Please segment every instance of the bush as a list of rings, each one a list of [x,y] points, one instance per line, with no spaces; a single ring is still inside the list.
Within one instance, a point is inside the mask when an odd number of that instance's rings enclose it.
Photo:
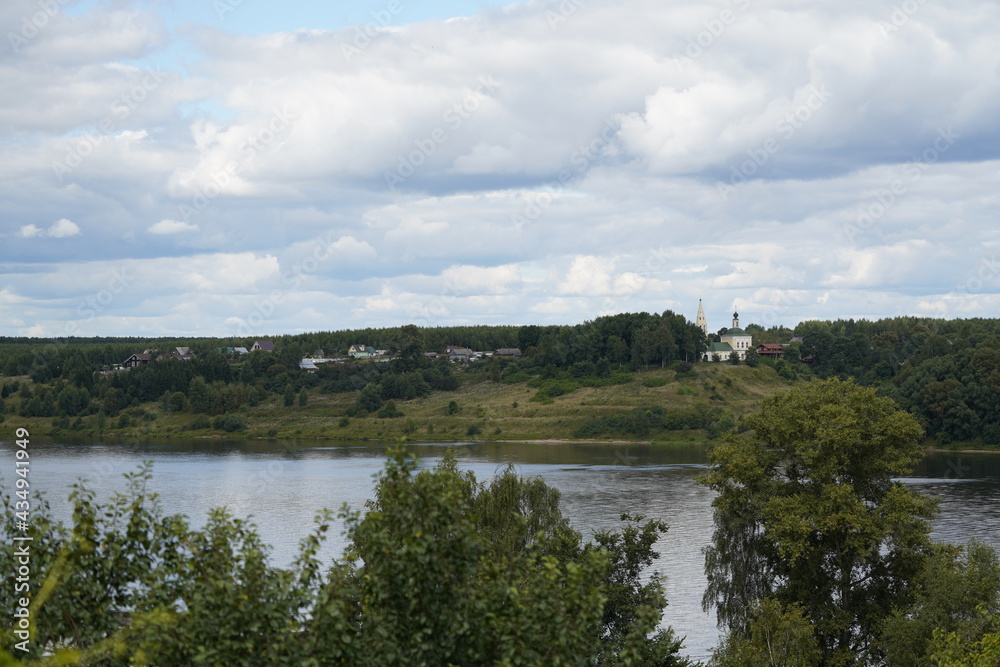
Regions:
[[[625,373],[614,373],[607,376],[590,376],[576,379],[581,386],[592,387],[603,387],[627,384],[633,382],[634,378],[631,374]]]
[[[390,400],[379,410],[377,417],[381,419],[392,418],[397,418],[405,415],[397,409],[394,401]]]
[[[642,382],[643,386],[650,388],[656,388],[664,386],[669,383],[669,379],[658,377],[654,378],[645,378]]]
[[[458,403],[453,400],[448,403],[447,409],[447,414],[452,415],[457,414],[460,410]]]
[[[209,419],[206,415],[200,414],[193,420],[189,426],[190,430],[199,430],[211,428],[211,423]]]
[[[239,417],[235,415],[225,415],[216,418],[213,423],[214,428],[226,431],[227,432],[234,432],[246,428],[245,422]]]
[[[480,426],[473,424],[468,427],[467,432],[467,436],[473,436],[478,435],[482,433],[482,429]]]
[[[345,415],[346,416],[342,416],[338,422],[338,426],[341,428],[345,428],[349,425],[350,419],[349,417]]]
[[[687,386],[683,386],[676,392],[680,396],[696,396],[700,393],[693,387]]]

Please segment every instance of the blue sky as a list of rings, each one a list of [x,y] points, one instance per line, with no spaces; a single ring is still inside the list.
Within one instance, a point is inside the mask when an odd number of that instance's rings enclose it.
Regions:
[[[1000,7],[985,1],[803,3],[793,0],[726,0],[658,5],[636,0],[534,0],[518,3],[444,2],[275,3],[262,0],[68,2],[12,0],[0,7],[0,68],[6,84],[0,115],[0,335],[257,335],[402,324],[573,323],[614,312],[675,310],[693,319],[701,297],[712,329],[725,326],[736,308],[743,323],[794,325],[802,320],[896,316],[991,317],[1000,312],[997,210]]]

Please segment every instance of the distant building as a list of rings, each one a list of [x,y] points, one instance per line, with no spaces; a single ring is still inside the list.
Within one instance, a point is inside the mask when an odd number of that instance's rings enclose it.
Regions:
[[[783,345],[770,343],[768,344],[761,344],[756,347],[757,353],[762,357],[766,358],[779,359],[783,357],[784,353]]]
[[[474,356],[474,352],[469,348],[458,346],[448,346],[445,351],[445,353],[449,358],[450,361],[457,363],[465,362],[469,360]]]
[[[274,342],[267,340],[258,340],[251,346],[250,351],[259,351],[272,352],[274,349]]]
[[[728,361],[734,351],[741,361],[745,360],[747,352],[753,347],[752,336],[739,327],[739,317],[738,312],[733,312],[732,327],[723,331],[720,335],[720,342],[709,343],[704,359],[706,361],[713,361],[716,354],[720,361]],[[704,313],[700,300],[699,303],[698,320],[704,320]],[[707,321],[695,322],[701,327],[707,332]]]
[[[516,358],[521,358],[522,354],[521,350],[518,348],[501,348],[494,351],[493,356],[495,357]]]
[[[182,361],[187,361],[196,358],[194,354],[189,347],[177,347],[170,353],[170,357]]]
[[[377,357],[377,351],[371,346],[360,344],[353,344],[348,351],[348,355],[355,359],[367,359]]]
[[[702,301],[703,300],[699,299],[699,303],[698,310],[696,318],[696,326],[700,327],[707,338],[708,334],[709,335],[707,322],[703,308]]]
[[[141,354],[133,354],[122,363],[123,367],[128,368],[134,368],[142,365],[146,365],[151,361],[152,357],[150,353],[143,353]]]

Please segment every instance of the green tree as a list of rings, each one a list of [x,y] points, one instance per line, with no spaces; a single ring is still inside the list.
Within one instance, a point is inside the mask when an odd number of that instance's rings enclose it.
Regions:
[[[969,646],[983,639],[986,633],[1000,631],[1000,561],[994,548],[973,540],[963,547],[948,545],[935,545],[935,552],[916,581],[917,588],[912,605],[897,610],[890,616],[882,633],[882,642],[888,663],[896,667],[918,667],[931,663],[931,654],[942,645],[935,641],[935,634],[958,636],[962,645]]]
[[[747,633],[732,633],[713,654],[710,667],[813,667],[820,662],[820,651],[809,620],[799,605],[784,606],[772,599],[764,599],[751,614],[751,619]]]
[[[400,328],[398,335],[394,343],[402,365],[404,369],[413,369],[419,367],[424,361],[423,356],[425,345],[423,334],[417,326],[412,324],[408,324]]]
[[[659,577],[643,578],[642,571],[657,556],[651,549],[666,526],[629,517],[622,532],[602,531],[587,545],[559,513],[559,493],[539,480],[522,480],[510,468],[486,485],[458,469],[451,453],[436,468],[417,471],[417,461],[396,450],[389,459],[365,513],[342,511],[349,543],[343,559],[326,568],[317,557],[332,520],[325,510],[316,515],[317,528],[300,544],[298,556],[289,569],[275,568],[253,525],[213,509],[204,528],[192,531],[184,517],[160,515],[154,494],[148,493],[149,466],[130,476],[128,491],[102,506],[83,485],[75,490],[73,524],[67,529],[52,521],[43,501],[33,507],[30,529],[33,574],[46,583],[31,604],[34,632],[27,658],[39,658],[45,649],[56,653],[46,664],[159,665],[402,665],[688,665],[677,653],[681,645],[668,630],[656,631],[664,601]],[[8,492],[0,492],[4,521],[0,523],[0,555],[14,562],[14,502]],[[15,606],[13,586],[0,590],[0,605],[11,619]],[[10,652],[17,637],[9,630],[0,633],[0,647]],[[0,651],[6,664],[18,664]]]
[[[304,386],[298,394],[298,405],[303,407],[307,405],[308,401],[308,392]]]
[[[654,349],[655,345],[653,332],[648,326],[644,326],[634,333],[631,350],[632,356],[632,363],[637,367],[641,366],[646,367],[654,356]]]
[[[295,400],[295,393],[293,387],[289,383],[285,388],[283,400],[284,407],[289,407],[293,405]]]
[[[707,589],[703,601],[706,608],[715,607],[720,623],[746,638],[757,603],[770,597],[785,605],[800,604],[815,630],[823,665],[864,664],[878,659],[877,632],[892,611],[911,602],[912,582],[923,568],[930,550],[929,523],[936,503],[892,479],[908,472],[922,454],[919,423],[890,399],[877,396],[875,390],[834,379],[805,385],[790,393],[765,398],[759,412],[744,418],[747,433],[731,433],[710,453],[711,470],[700,480],[719,494],[713,502],[715,527],[711,546],[706,549]]]
[[[377,412],[383,403],[382,387],[375,383],[370,383],[363,388],[356,401],[356,409],[361,412],[372,413]]]

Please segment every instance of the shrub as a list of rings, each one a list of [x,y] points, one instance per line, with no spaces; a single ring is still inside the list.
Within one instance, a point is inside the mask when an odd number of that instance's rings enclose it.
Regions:
[[[211,428],[211,423],[209,419],[206,415],[201,414],[197,416],[189,426],[190,429],[194,430],[198,430]]]
[[[381,419],[401,417],[405,415],[397,409],[394,401],[390,400],[380,409],[377,416]]]
[[[467,432],[467,436],[474,436],[482,433],[482,429],[480,426],[473,424],[468,427]]]
[[[234,432],[246,428],[245,422],[239,417],[235,415],[225,415],[216,418],[213,423],[214,428],[226,431],[227,432]]]
[[[656,388],[664,386],[669,383],[669,380],[665,378],[647,378],[642,381],[643,386],[650,388]]]

